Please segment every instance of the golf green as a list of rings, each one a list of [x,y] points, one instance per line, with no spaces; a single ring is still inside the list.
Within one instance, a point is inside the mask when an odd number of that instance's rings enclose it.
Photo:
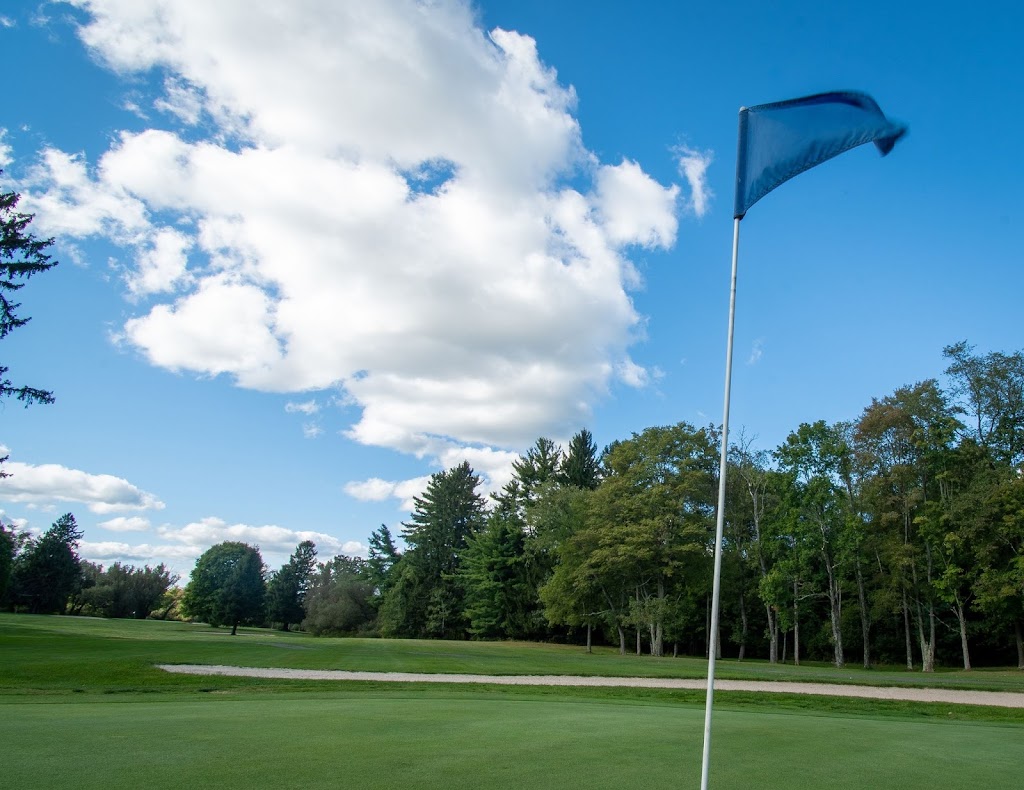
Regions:
[[[4,703],[0,720],[0,743],[4,743],[3,784],[18,789],[139,787],[298,788],[334,787],[373,788],[596,788],[697,786],[704,712],[696,706],[669,703],[495,696],[491,693],[426,696],[398,689],[368,693],[334,694],[322,699],[306,694],[260,698],[207,695],[187,700],[32,701]],[[712,787],[851,789],[1018,788],[1024,749],[1024,728],[1018,725],[821,715],[790,711],[716,711]]]

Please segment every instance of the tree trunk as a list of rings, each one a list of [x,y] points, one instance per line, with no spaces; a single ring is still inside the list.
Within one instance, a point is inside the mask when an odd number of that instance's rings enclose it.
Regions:
[[[769,644],[770,654],[769,658],[770,664],[774,664],[779,661],[778,626],[777,613],[771,606],[766,604],[765,607],[766,611],[769,635]]]
[[[867,598],[865,589],[865,585],[860,560],[858,555],[856,567],[856,575],[858,587],[858,596],[860,609],[863,646],[863,665],[865,669],[869,669],[871,665],[870,654],[870,613],[867,606]]]
[[[963,666],[965,671],[971,670],[971,665],[967,635],[966,616],[962,605],[956,603],[953,608],[958,621],[962,652]]]
[[[794,579],[794,626],[793,630],[794,634],[794,665],[798,667],[800,662],[799,641],[799,613],[798,582]]]
[[[618,632],[619,640],[619,651],[620,655],[625,655],[626,651],[626,641],[625,630],[621,624],[617,624],[616,627]]]
[[[1024,670],[1024,633],[1022,633],[1021,623],[1019,619],[1015,619],[1015,637],[1018,659],[1018,670]]]
[[[785,665],[786,657],[786,652],[788,641],[788,631],[783,633],[783,639],[781,657],[781,662]]]
[[[592,626],[589,621],[587,624],[587,639],[586,646],[588,654],[592,653]]]
[[[830,607],[829,613],[835,666],[840,669],[845,666],[845,661],[842,641],[841,624],[841,592],[831,559],[828,555],[823,553],[823,557],[828,577],[828,596]]]
[[[740,604],[741,628],[741,637],[738,656],[738,660],[742,661],[745,657],[748,628],[748,622],[745,604],[745,598],[741,589],[739,602]]]
[[[658,599],[658,605],[656,609],[656,621],[652,630],[651,655],[659,657],[663,656],[663,642],[664,634],[663,613],[665,609],[664,603],[666,595],[664,580],[659,578],[657,587]]]
[[[238,621],[236,620],[234,621],[233,621],[231,633],[232,636],[236,635],[237,631]]]
[[[904,625],[907,671],[913,671],[913,663],[912,644],[909,609],[906,598],[906,588],[903,589],[902,609]]]
[[[918,612],[917,618],[918,633],[922,657],[922,672],[929,673],[934,672],[935,630],[934,608],[929,602],[928,609],[929,635],[926,639],[924,627],[924,615],[919,601],[917,606]]]
[[[919,638],[921,642],[922,662],[922,671],[926,673],[934,672],[935,648],[935,618],[934,605],[930,600],[927,605],[927,615],[929,628],[927,642],[924,633],[924,619],[919,598],[917,604]],[[928,589],[932,590],[932,561],[930,547],[926,542],[925,546],[926,566]],[[915,589],[916,587],[916,571],[915,573]]]
[[[673,642],[673,658],[677,658],[678,656],[678,642]]]
[[[638,656],[642,655],[641,630],[640,622],[636,622],[636,655]],[[639,613],[640,590],[638,586],[635,591],[635,596],[638,607],[638,614]],[[637,617],[638,621],[641,618]]]

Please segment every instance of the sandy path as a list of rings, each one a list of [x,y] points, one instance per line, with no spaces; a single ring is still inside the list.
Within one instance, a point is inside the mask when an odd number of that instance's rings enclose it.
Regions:
[[[156,665],[161,669],[174,673],[201,675],[216,675],[309,680],[331,680],[516,685],[629,687],[679,689],[706,689],[706,681],[697,679],[562,676],[558,675],[512,676],[496,676],[461,674],[428,674],[238,667],[210,665]],[[788,693],[958,704],[981,705],[1012,708],[1024,708],[1024,693],[956,690],[927,688],[888,687],[761,681],[716,680],[715,690],[773,693]]]

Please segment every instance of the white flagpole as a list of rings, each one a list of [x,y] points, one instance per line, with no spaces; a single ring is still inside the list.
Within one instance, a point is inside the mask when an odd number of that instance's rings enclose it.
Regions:
[[[721,564],[725,501],[731,380],[737,281],[738,249],[740,218],[735,218],[732,254],[732,264],[726,366],[724,404],[721,443],[720,468],[714,560],[714,573],[709,643],[708,670],[702,766],[701,790],[708,790],[715,666],[718,640]]]

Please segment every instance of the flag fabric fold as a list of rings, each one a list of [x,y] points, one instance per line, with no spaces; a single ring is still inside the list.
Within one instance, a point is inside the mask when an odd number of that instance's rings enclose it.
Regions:
[[[873,141],[884,157],[907,131],[906,125],[890,121],[871,97],[863,93],[846,91],[827,93],[740,109],[734,219],[741,219],[753,204],[784,182],[809,169],[852,148]]]

